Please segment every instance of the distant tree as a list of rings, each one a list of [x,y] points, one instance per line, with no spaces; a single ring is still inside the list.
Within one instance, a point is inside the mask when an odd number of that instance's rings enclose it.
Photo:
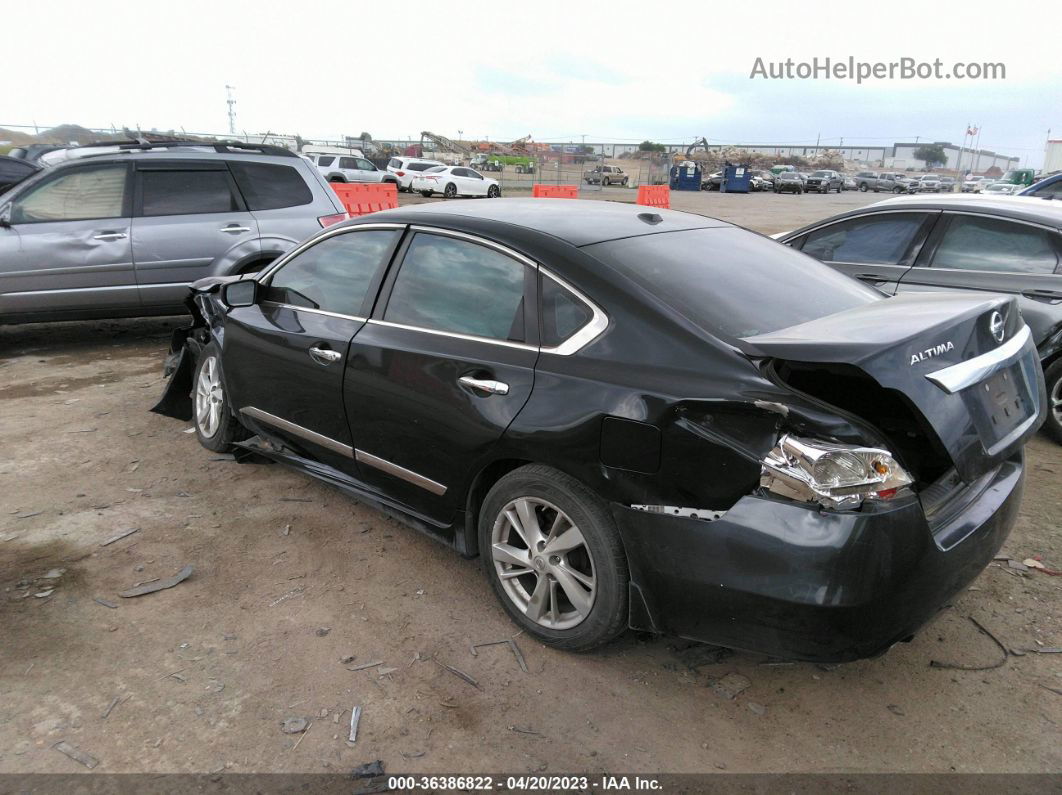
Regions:
[[[925,162],[927,168],[931,168],[935,165],[944,166],[947,162],[947,157],[942,146],[938,144],[920,146],[915,150],[914,157]]]
[[[644,140],[638,147],[639,151],[648,152],[666,152],[666,146],[662,144],[649,141],[650,140]]]

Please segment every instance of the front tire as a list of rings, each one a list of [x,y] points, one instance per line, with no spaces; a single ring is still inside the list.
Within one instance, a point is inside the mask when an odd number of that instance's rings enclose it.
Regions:
[[[233,442],[246,437],[246,432],[231,411],[222,378],[220,351],[215,343],[210,343],[201,351],[193,384],[193,418],[196,435],[201,445],[209,450],[222,453],[232,451]]]
[[[868,190],[868,185],[865,183],[861,183],[859,186],[859,191],[862,192],[867,192]]]
[[[1057,443],[1062,444],[1062,357],[1054,361],[1045,371],[1046,390],[1048,397],[1048,412],[1044,428]]]
[[[489,492],[479,513],[479,547],[483,564],[494,591],[515,623],[545,644],[571,651],[586,651],[610,642],[624,631],[628,622],[628,566],[615,524],[605,504],[581,483],[561,472],[542,465],[526,465],[501,478]]]
[[[488,187],[487,198],[496,198],[500,197],[500,188],[496,185],[492,185]]]

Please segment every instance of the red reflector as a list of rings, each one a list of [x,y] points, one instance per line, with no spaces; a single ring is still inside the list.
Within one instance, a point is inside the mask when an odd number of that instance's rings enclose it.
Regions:
[[[325,228],[348,219],[348,213],[344,212],[335,214],[322,216],[317,219],[321,226]]]
[[[397,176],[401,177],[405,175],[406,174],[402,171],[397,171],[396,174]]]
[[[898,491],[898,487],[889,489],[877,492],[877,496],[882,499],[889,499],[895,496]]]

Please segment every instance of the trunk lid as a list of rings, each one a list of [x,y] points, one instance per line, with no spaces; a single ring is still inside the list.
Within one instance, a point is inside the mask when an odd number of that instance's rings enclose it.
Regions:
[[[885,389],[897,391],[920,415],[964,481],[970,482],[1014,453],[1036,431],[1047,413],[1043,377],[1034,342],[1013,298],[988,294],[910,293],[878,301],[781,330],[743,339],[752,352],[786,362],[852,366]],[[895,401],[883,393],[880,407],[872,394],[863,393],[856,404],[843,407],[878,427],[882,407]],[[802,388],[815,395],[814,380]]]

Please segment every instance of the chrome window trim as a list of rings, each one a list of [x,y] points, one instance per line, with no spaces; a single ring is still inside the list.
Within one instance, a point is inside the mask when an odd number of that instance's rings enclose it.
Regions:
[[[264,271],[258,274],[254,280],[265,286],[272,275],[289,261],[306,250],[323,241],[342,234],[375,229],[403,229],[408,225],[403,223],[381,223],[362,224],[348,227],[344,226],[334,229],[330,229],[298,245],[279,257]]]
[[[501,244],[467,233],[436,227],[411,225],[411,231],[442,235],[464,240],[493,249],[541,273],[575,296],[580,301],[590,308],[592,316],[588,322],[559,345],[552,347],[537,346],[509,341],[392,322],[384,320],[370,319],[370,323],[471,341],[477,341],[509,347],[566,356],[576,353],[607,329],[609,322],[607,314],[583,293],[537,262]]]
[[[592,313],[590,321],[557,346],[540,348],[541,352],[564,356],[573,354],[580,350],[603,333],[609,325],[609,318],[598,306],[578,290],[562,279],[543,267],[541,271],[544,276],[549,278],[589,307]]]
[[[1018,333],[1008,341],[988,352],[973,358],[928,374],[924,376],[950,394],[954,394],[983,380],[1006,366],[1020,353],[1031,339],[1031,331],[1025,324]]]
[[[354,458],[354,449],[350,446],[297,424],[276,416],[252,406],[247,406],[240,409],[240,413],[269,425],[288,432],[295,436],[319,445],[349,458]]]
[[[357,448],[354,452],[355,460],[424,489],[438,496],[445,495],[447,487],[437,482],[394,463],[378,457]]]
[[[532,345],[505,340],[501,340],[462,333],[445,331],[375,319],[369,319],[367,323],[376,325],[458,339],[532,351],[539,351],[538,347]]]
[[[1006,216],[988,212],[977,212],[970,210],[966,210],[942,208],[941,212],[948,215],[960,215],[1018,224],[1030,226],[1049,233],[1059,233],[1059,228],[1046,224],[1034,221]]]
[[[261,304],[268,304],[274,306],[295,310],[301,312],[308,312],[314,314],[366,323],[367,318],[322,310],[269,300],[262,300]]]

